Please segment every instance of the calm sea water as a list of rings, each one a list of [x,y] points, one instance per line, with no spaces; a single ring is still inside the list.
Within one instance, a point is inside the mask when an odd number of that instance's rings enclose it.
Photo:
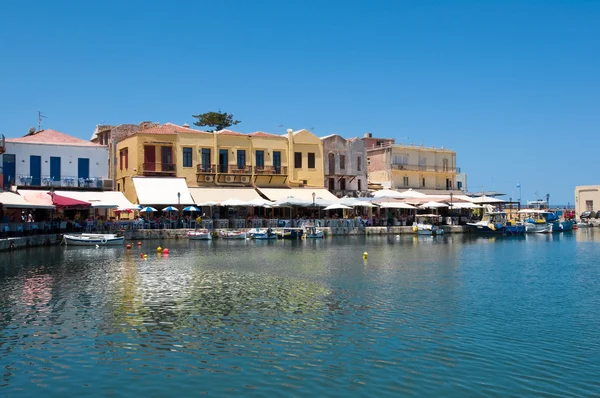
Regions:
[[[511,238],[476,238],[471,236],[346,238],[306,241],[273,241],[160,242],[171,250],[168,256],[155,254],[156,242],[144,241],[141,249],[52,247],[0,254],[0,333],[1,395],[25,397],[140,396],[149,397],[213,395],[276,396],[434,396],[456,397],[481,396],[592,396],[600,393],[600,230],[592,229],[572,233]],[[147,260],[139,257],[140,252],[149,252]]]

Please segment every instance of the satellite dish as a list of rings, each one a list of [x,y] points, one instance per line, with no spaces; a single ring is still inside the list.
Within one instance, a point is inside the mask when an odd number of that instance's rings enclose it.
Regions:
[[[35,134],[36,130],[34,127],[31,127],[29,130],[28,134],[31,135]]]

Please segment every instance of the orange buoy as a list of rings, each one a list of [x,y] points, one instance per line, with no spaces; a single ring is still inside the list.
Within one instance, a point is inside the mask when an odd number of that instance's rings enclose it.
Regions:
[[[138,241],[137,244],[139,246],[143,245],[142,244],[141,241]]]
[[[140,257],[143,258],[144,258],[144,254],[142,253],[140,253]]]
[[[132,245],[131,244],[127,244],[126,247],[127,249],[131,249],[132,247]]]

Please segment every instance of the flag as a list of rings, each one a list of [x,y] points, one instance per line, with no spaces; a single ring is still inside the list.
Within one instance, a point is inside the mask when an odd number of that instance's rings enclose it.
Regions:
[[[521,182],[517,183],[517,188],[520,188],[521,187],[520,183]]]

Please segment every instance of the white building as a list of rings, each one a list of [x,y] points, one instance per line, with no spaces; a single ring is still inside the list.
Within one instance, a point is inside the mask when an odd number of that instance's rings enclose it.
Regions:
[[[5,190],[12,185],[19,187],[53,187],[91,189],[112,189],[112,180],[108,180],[108,150],[107,146],[90,142],[52,130],[41,130],[19,138],[5,138],[5,152],[0,156],[3,173],[3,183]]]

